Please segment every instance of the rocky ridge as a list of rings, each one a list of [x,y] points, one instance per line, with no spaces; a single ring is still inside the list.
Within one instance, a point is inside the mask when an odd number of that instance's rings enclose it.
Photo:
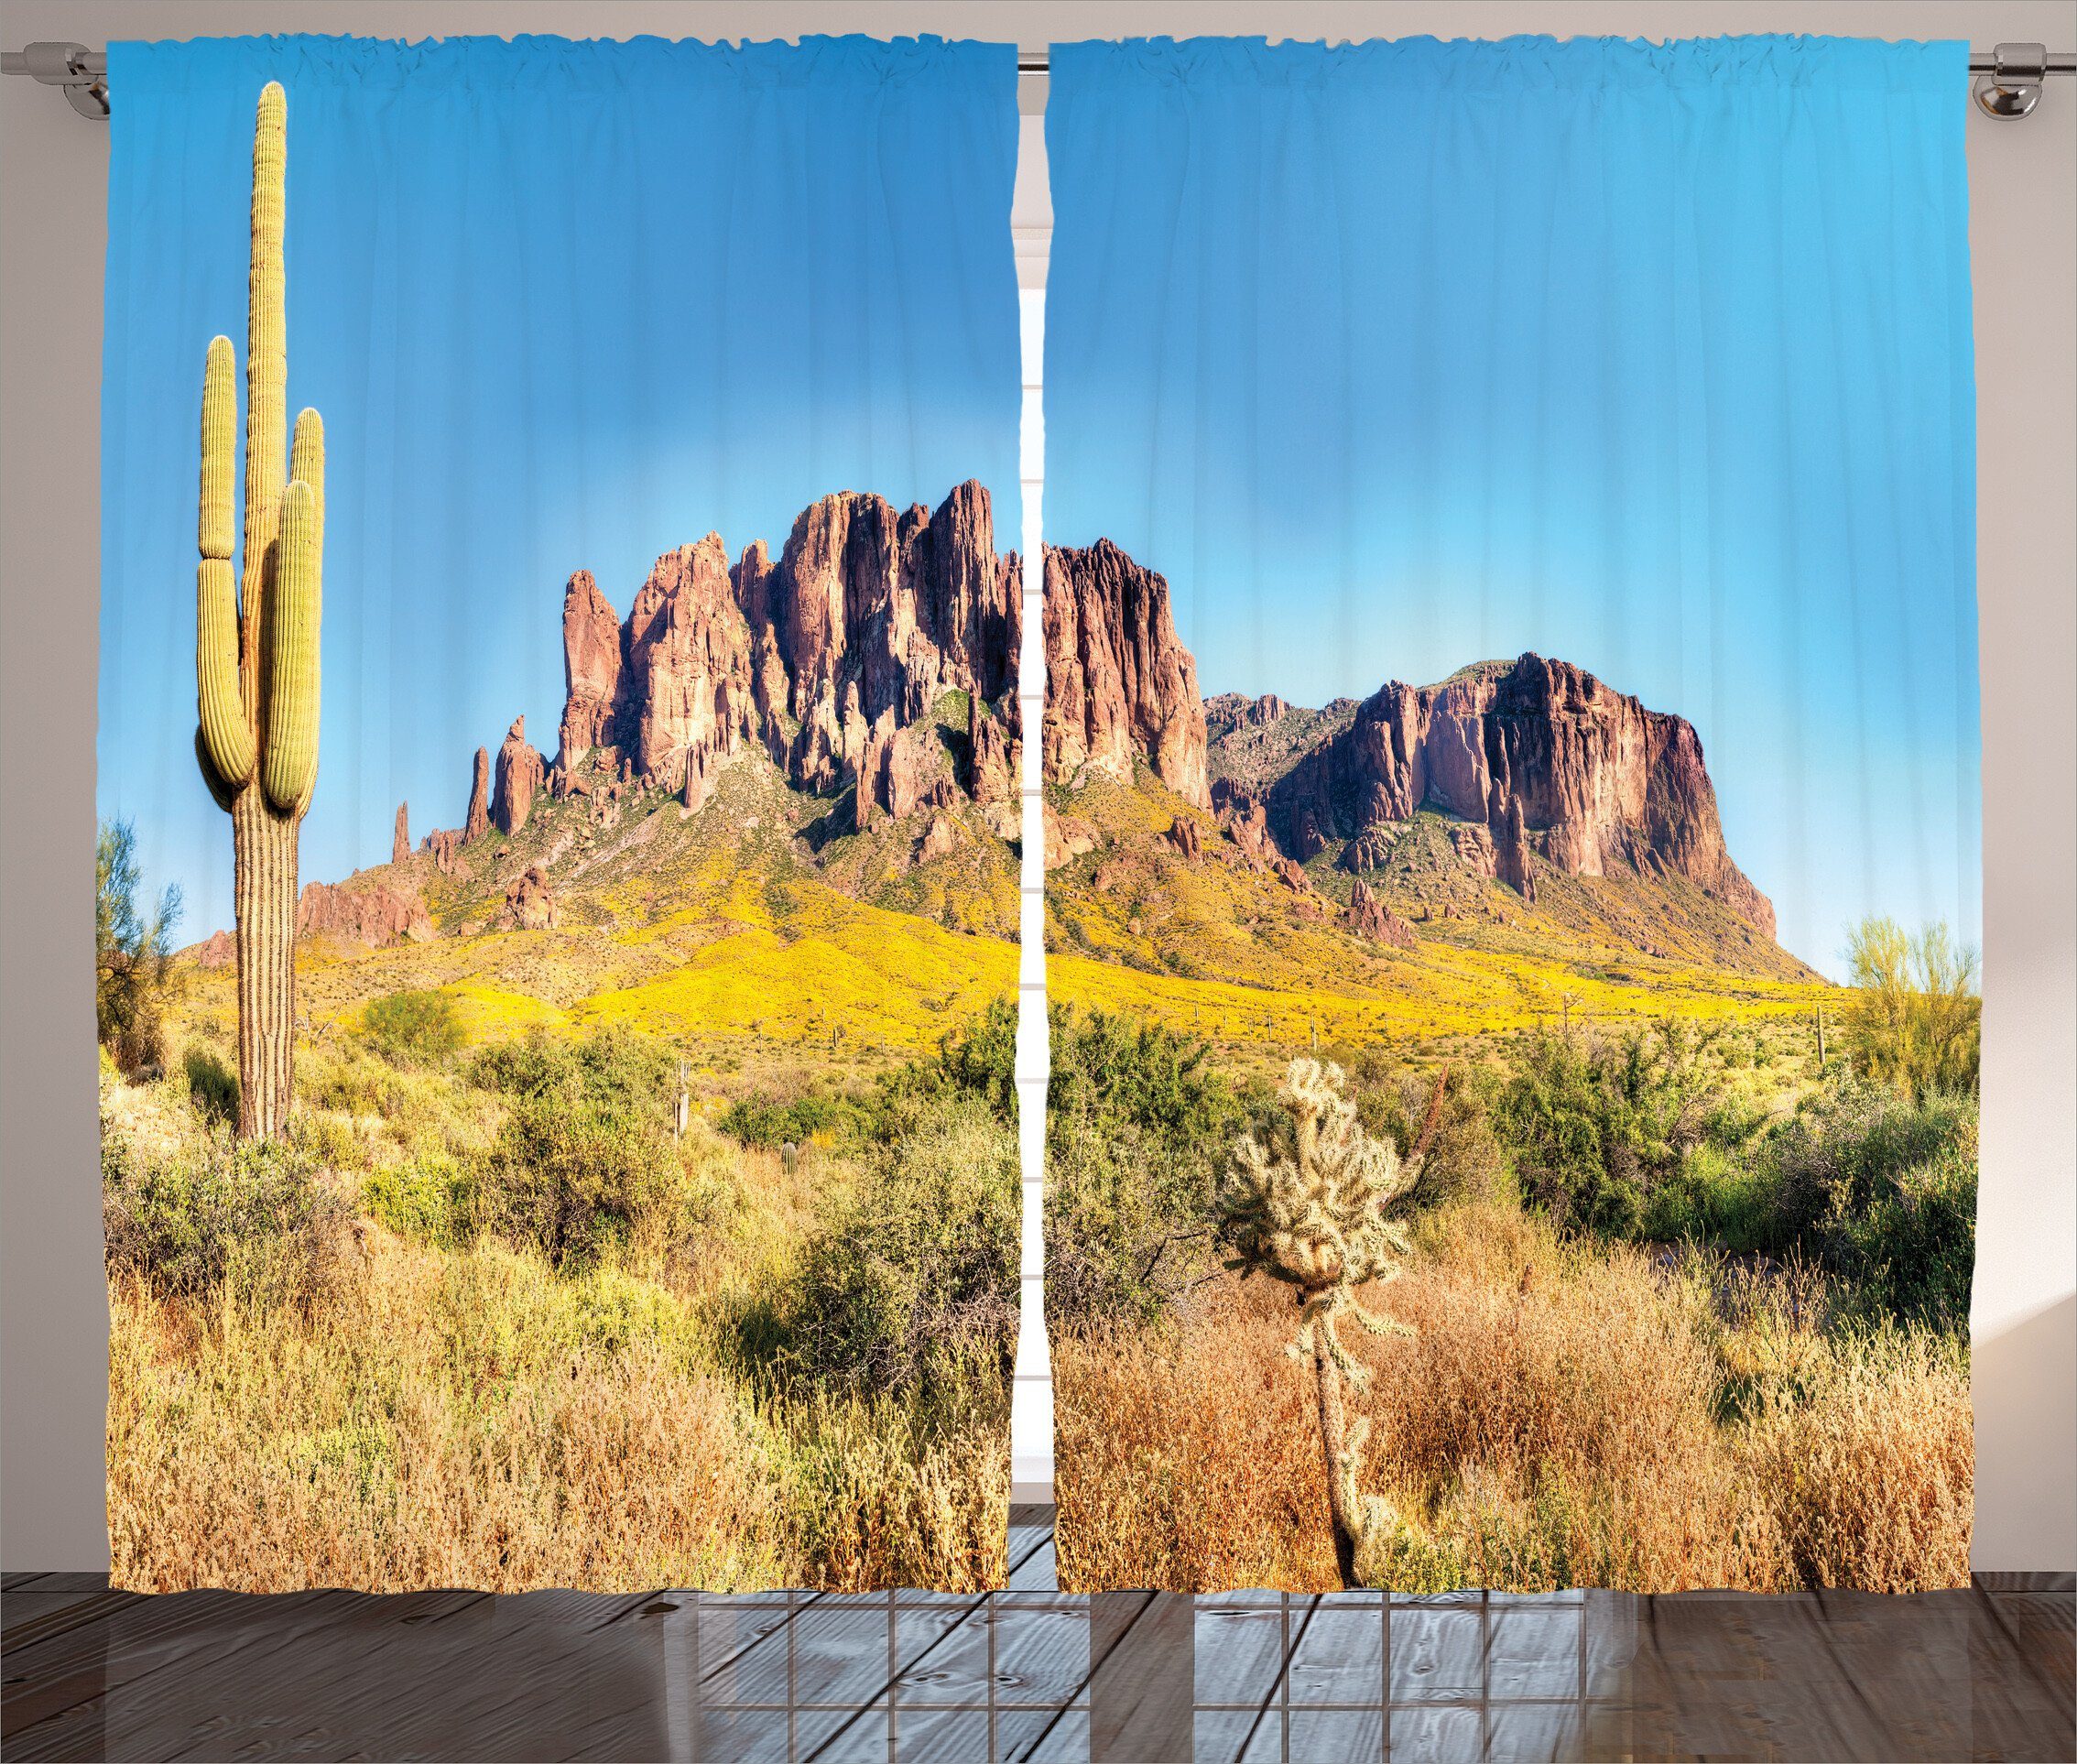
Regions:
[[[1130,779],[1138,762],[1193,807],[1215,810],[1237,861],[1278,872],[1297,889],[1306,864],[1323,854],[1358,879],[1350,927],[1378,942],[1410,943],[1412,931],[1361,878],[1381,868],[1417,814],[1441,816],[1452,865],[1471,877],[1500,882],[1534,907],[1539,869],[1566,877],[1678,878],[1772,942],[1774,909],[1729,856],[1699,736],[1682,716],[1650,710],[1571,663],[1533,654],[1473,666],[1433,686],[1388,682],[1370,697],[1309,711],[1275,695],[1197,698],[1195,661],[1175,635],[1167,583],[1105,539],[1082,550],[1048,550],[1044,615],[1049,675],[1043,751],[1048,781],[1072,789],[1093,773]],[[1049,836],[1049,868],[1072,855]]]

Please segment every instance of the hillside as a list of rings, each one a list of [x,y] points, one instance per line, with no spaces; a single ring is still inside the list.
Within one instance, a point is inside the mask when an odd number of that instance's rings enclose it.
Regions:
[[[1387,683],[1370,698],[1309,709],[1275,697],[1197,696],[1195,662],[1175,634],[1165,580],[1106,543],[1048,554],[1044,614],[1051,694],[1046,711],[1049,983],[1055,997],[1154,1015],[1240,1044],[1291,1046],[1310,1038],[1404,1033],[1438,1045],[1578,1010],[1603,1017],[1756,1016],[1800,1021],[1831,988],[1775,941],[1772,907],[1730,859],[1695,731],[1563,662],[1534,656],[1470,666],[1433,687]]]
[[[476,751],[464,825],[409,840],[409,805],[399,805],[390,863],[304,887],[299,908],[299,1007],[307,1033],[321,1035],[372,997],[408,986],[448,989],[476,1035],[625,1019],[665,1034],[723,1064],[810,1056],[875,1061],[933,1043],[948,1023],[1014,987],[1017,913],[1017,558],[994,552],[988,493],[968,483],[934,511],[848,492],[803,510],[776,562],[758,540],[731,567],[718,534],[659,558],[623,622],[585,571],[569,579],[562,615],[567,693],[554,757],[536,751],[517,718],[496,750]],[[230,1014],[233,939],[223,932],[197,950],[201,1014]]]

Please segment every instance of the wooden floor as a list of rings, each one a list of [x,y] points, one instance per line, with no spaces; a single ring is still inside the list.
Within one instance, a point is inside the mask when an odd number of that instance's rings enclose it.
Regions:
[[[1010,1590],[985,1597],[924,1595],[718,1596],[668,1591],[618,1597],[562,1593],[135,1596],[90,1575],[9,1574],[4,1585],[4,1754],[12,1759],[684,1759],[930,1764],[930,1760],[1267,1761],[1649,1759],[2077,1759],[2071,1580],[2034,1577],[1923,1597],[1565,1595],[1528,1597],[1061,1595],[1054,1587],[1049,1508],[1014,1515]]]

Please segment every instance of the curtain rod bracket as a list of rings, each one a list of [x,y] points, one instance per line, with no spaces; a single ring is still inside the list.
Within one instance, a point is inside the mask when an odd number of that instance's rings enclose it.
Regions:
[[[7,74],[26,74],[41,83],[60,87],[74,112],[93,120],[106,120],[111,113],[105,79],[106,56],[75,42],[36,42],[18,52],[6,52],[0,60],[0,71]]]
[[[2047,75],[2051,71],[2069,71],[2052,63],[2071,60],[2067,57],[2051,58],[2042,43],[1998,43],[1993,51],[1989,70],[1980,71],[1973,86],[1975,103],[1985,115],[1999,120],[2017,120],[2029,114],[2039,103]]]

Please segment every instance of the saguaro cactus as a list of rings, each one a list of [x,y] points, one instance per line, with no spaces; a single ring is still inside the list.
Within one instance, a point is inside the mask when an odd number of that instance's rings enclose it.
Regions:
[[[269,82],[258,100],[253,151],[242,578],[234,591],[232,513],[235,409],[234,345],[221,334],[207,348],[202,408],[197,610],[198,760],[211,794],[230,816],[234,834],[242,1136],[269,1136],[286,1124],[292,1091],[299,830],[317,777],[323,506],[323,436],[318,412],[305,408],[296,419],[292,445],[285,433],[286,351],[283,258],[287,107],[281,85]]]
[[[1220,1190],[1221,1236],[1233,1253],[1226,1265],[1245,1278],[1258,1272],[1293,1287],[1302,1323],[1291,1354],[1313,1361],[1319,1421],[1338,1567],[1345,1587],[1376,1584],[1382,1577],[1381,1553],[1397,1530],[1397,1515],[1381,1497],[1362,1495],[1357,1482],[1369,1429],[1368,1419],[1345,1420],[1343,1387],[1362,1388],[1370,1375],[1338,1337],[1338,1321],[1348,1316],[1375,1334],[1408,1334],[1407,1326],[1370,1312],[1355,1299],[1356,1287],[1397,1279],[1408,1247],[1402,1226],[1385,1216],[1387,1205],[1413,1185],[1420,1151],[1402,1162],[1390,1142],[1371,1138],[1357,1121],[1355,1105],[1341,1094],[1343,1075],[1339,1066],[1297,1057],[1278,1094],[1282,1112],[1267,1130],[1236,1140]]]

